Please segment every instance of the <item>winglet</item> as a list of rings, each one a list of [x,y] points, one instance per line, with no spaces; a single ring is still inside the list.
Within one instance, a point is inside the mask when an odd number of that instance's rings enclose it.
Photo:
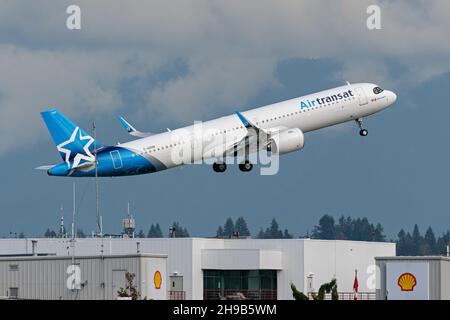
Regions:
[[[118,118],[121,123],[129,133],[138,131],[128,122],[121,116],[118,116]]]
[[[121,116],[118,116],[118,118],[121,123],[125,128],[129,134],[138,137],[147,137],[153,135],[154,135],[154,133],[146,132],[141,132],[139,131],[135,128]]]
[[[239,118],[246,128],[250,128],[254,126],[239,112],[237,111],[235,112]]]

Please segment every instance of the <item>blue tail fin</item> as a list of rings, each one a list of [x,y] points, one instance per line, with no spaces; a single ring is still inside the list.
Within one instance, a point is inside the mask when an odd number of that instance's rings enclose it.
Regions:
[[[74,160],[78,163],[82,160],[91,161],[95,161],[95,158],[93,154],[94,150],[94,139],[82,129],[73,123],[60,112],[54,109],[50,109],[41,113],[43,119],[47,127],[49,132],[52,137],[63,160],[68,164],[76,157],[78,158]],[[97,142],[96,145],[98,149],[101,145]]]

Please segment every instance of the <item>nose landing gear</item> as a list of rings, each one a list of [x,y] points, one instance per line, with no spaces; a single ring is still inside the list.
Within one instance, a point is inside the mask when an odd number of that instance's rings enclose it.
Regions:
[[[361,118],[359,118],[355,120],[358,125],[359,129],[360,129],[359,134],[364,137],[368,135],[368,130],[364,128],[363,127],[363,119]]]

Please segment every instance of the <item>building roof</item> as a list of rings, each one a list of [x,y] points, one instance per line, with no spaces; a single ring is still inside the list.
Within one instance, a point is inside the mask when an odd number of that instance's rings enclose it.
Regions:
[[[379,261],[383,260],[396,261],[415,260],[419,261],[436,260],[441,260],[450,261],[450,257],[444,256],[389,256],[385,257],[375,257],[375,260]]]
[[[75,259],[99,259],[104,258],[102,259],[125,258],[167,258],[168,256],[164,254],[124,254],[122,255],[90,255],[74,256]],[[13,256],[14,255],[6,257],[0,257],[0,261],[18,261],[41,260],[71,260],[73,256],[66,256],[46,255],[44,256],[40,255],[32,256],[28,255],[28,256],[21,255]]]

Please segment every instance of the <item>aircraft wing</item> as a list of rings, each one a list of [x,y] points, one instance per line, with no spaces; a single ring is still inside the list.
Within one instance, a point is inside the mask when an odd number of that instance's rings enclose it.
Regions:
[[[272,135],[269,131],[261,128],[255,124],[251,122],[239,112],[236,112],[236,114],[244,125],[247,130],[247,134],[241,139],[230,144],[223,152],[224,156],[235,156],[244,149],[246,154],[252,153],[266,148],[270,141]]]
[[[118,118],[121,123],[125,128],[130,135],[143,138],[144,137],[146,137],[154,135],[156,133],[146,132],[142,132],[137,130],[128,122],[122,117],[120,116],[118,116]]]

